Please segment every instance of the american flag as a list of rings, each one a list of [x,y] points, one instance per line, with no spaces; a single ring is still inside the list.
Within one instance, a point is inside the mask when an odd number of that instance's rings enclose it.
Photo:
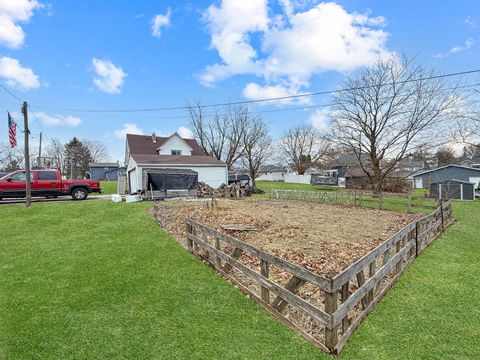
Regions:
[[[17,146],[16,133],[16,124],[14,120],[13,120],[11,116],[7,111],[8,115],[8,119],[9,135],[9,140],[11,148],[13,148]]]

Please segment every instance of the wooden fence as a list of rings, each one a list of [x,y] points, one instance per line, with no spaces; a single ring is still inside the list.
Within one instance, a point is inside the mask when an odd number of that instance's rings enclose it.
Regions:
[[[440,205],[433,213],[409,224],[369,253],[332,278],[323,277],[278,257],[191,219],[186,219],[187,241],[188,250],[208,263],[251,298],[314,345],[329,353],[339,353],[353,332],[419,253],[427,246],[451,223],[452,211],[450,202]]]
[[[316,191],[286,190],[272,189],[269,193],[269,197],[273,199],[278,199],[297,200],[324,203],[342,205],[363,206],[377,208],[381,209],[390,206],[402,207],[409,212],[416,208],[425,209],[435,209],[437,206],[433,200],[422,197],[396,194],[397,195],[387,194],[377,195],[359,192]],[[431,204],[417,204],[416,201],[431,202]]]

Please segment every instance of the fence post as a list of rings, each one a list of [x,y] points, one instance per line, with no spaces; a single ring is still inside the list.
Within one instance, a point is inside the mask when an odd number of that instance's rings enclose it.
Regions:
[[[440,203],[440,209],[441,221],[442,233],[444,230],[444,218],[443,203],[441,199],[440,200],[439,205]]]
[[[415,257],[418,257],[419,251],[418,241],[419,237],[419,225],[417,220],[415,223]]]
[[[215,236],[215,248],[219,251],[221,251],[220,240],[218,236]],[[220,269],[222,268],[221,259],[218,255],[215,258],[215,262],[218,269]]]
[[[337,326],[333,326],[329,324],[325,328],[325,344],[332,354],[335,352],[335,348],[338,342],[338,335]],[[326,292],[325,307],[325,312],[330,315],[334,316],[333,315],[337,309],[337,291],[331,292]]]
[[[186,225],[187,239],[187,246],[189,251],[192,252],[193,252],[193,242],[192,240],[188,238],[188,234],[193,234],[193,232],[192,225],[190,225],[187,221]]]
[[[260,268],[261,272],[261,275],[267,278],[268,280],[269,276],[269,263],[261,258]],[[268,289],[262,286],[261,289],[261,296],[262,300],[266,302],[268,305],[270,302],[270,293]]]
[[[378,204],[378,208],[381,209],[382,209],[382,203],[383,199],[382,198],[383,196],[381,192],[379,193]]]
[[[408,213],[411,213],[412,211],[412,200],[413,202],[412,196],[410,193],[408,196]]]

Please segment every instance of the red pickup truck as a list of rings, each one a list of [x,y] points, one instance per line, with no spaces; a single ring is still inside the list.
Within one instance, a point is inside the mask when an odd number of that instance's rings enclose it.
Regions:
[[[31,188],[32,196],[52,198],[63,195],[69,195],[75,200],[85,200],[90,192],[101,192],[99,180],[62,180],[61,173],[57,170],[31,170]],[[6,175],[0,179],[0,200],[3,198],[17,198],[26,196],[26,173],[23,169]]]

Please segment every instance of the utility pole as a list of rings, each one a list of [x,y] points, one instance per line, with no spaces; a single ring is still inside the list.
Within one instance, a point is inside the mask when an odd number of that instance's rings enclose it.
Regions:
[[[39,143],[39,150],[38,154],[37,167],[41,168],[40,167],[41,162],[42,146],[42,132],[40,132]]]
[[[26,207],[31,207],[31,180],[30,167],[29,144],[29,139],[28,116],[28,112],[27,108],[28,106],[26,101],[23,101],[22,112],[24,116],[24,140],[25,138],[24,150],[26,178]]]

